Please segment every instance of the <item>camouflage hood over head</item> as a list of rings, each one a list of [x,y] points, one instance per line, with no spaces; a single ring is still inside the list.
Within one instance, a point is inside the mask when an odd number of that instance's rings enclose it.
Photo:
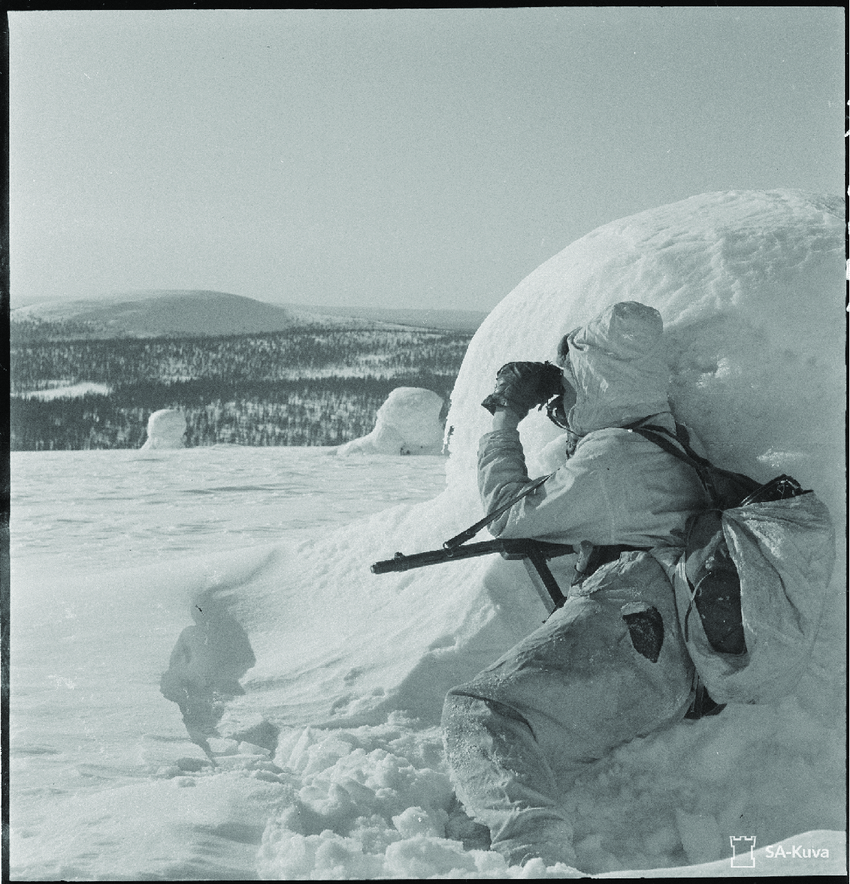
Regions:
[[[621,427],[650,415],[669,411],[668,393],[669,371],[662,346],[663,322],[660,313],[653,308],[633,301],[615,303],[582,327],[568,334],[569,361],[576,385],[576,402],[568,414],[571,430],[582,436],[592,431],[609,427]]]

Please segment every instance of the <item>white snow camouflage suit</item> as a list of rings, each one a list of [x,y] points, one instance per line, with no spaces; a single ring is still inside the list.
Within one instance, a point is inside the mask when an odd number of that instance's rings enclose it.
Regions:
[[[466,684],[451,689],[446,699],[442,720],[446,752],[457,794],[471,815],[490,829],[492,846],[514,864],[537,855],[549,863],[574,861],[571,823],[558,801],[559,792],[590,763],[620,744],[684,717],[692,697],[693,671],[678,626],[672,587],[660,566],[648,552],[630,550],[570,590],[569,599],[546,623]],[[569,336],[569,358],[577,399],[569,414],[570,427],[580,438],[573,454],[555,474],[489,526],[495,537],[538,537],[565,544],[626,545],[643,549],[680,544],[687,517],[706,505],[705,493],[693,469],[643,437],[622,427],[644,418],[675,430],[667,398],[668,371],[661,347],[662,321],[658,311],[632,301],[616,304]],[[518,494],[530,481],[517,431],[501,430],[483,435],[479,449],[479,490],[486,513]]]

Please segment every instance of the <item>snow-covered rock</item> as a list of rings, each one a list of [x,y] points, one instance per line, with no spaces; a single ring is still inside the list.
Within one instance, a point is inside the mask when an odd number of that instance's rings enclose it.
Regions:
[[[478,403],[491,391],[498,367],[511,360],[553,360],[559,339],[615,302],[633,300],[655,307],[663,316],[671,378],[671,401],[677,417],[695,429],[718,464],[766,479],[785,471],[823,495],[840,525],[843,517],[844,385],[844,200],[794,190],[711,192],[611,222],[582,237],[536,269],[496,306],[471,341],[453,392],[446,424],[451,428],[448,482],[472,488],[478,439],[489,428],[490,416]],[[562,432],[541,413],[533,412],[520,426],[530,470],[539,474],[552,468],[543,449]]]
[[[337,449],[337,454],[439,455],[443,450],[443,423],[440,418],[444,403],[438,394],[424,388],[398,387],[392,391],[378,411],[374,429],[368,435],[344,444]]]
[[[150,414],[147,426],[147,438],[141,449],[172,449],[185,447],[184,437],[187,427],[186,418],[179,409],[162,409]]]

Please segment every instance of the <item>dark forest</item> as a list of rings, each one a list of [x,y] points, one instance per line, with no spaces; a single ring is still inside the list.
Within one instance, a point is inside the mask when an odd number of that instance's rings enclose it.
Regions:
[[[148,416],[161,408],[181,408],[188,422],[187,445],[197,446],[227,443],[253,446],[333,446],[367,434],[373,428],[377,411],[394,387],[422,387],[438,393],[447,403],[471,335],[462,332],[407,328],[328,328],[317,326],[272,333],[217,337],[81,340],[27,335],[25,329],[13,336],[11,352],[11,449],[25,451],[139,448],[145,440]],[[50,395],[77,384],[102,384],[109,392],[72,397]]]

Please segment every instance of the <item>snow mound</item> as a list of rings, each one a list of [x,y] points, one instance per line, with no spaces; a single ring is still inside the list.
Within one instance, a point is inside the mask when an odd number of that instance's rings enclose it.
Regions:
[[[361,454],[420,455],[437,455],[443,451],[443,424],[440,418],[444,403],[438,394],[424,388],[400,387],[393,390],[378,411],[374,429],[368,435],[344,444],[337,449],[339,455]]]
[[[147,426],[147,438],[141,449],[172,449],[185,447],[184,438],[187,426],[185,417],[181,411],[176,409],[162,409],[150,414]]]
[[[822,495],[839,523],[841,518],[844,432],[844,200],[793,191],[708,193],[631,216],[601,227],[568,246],[523,280],[489,315],[470,344],[455,386],[447,422],[451,430],[448,481],[468,488],[474,481],[477,440],[489,427],[489,414],[478,404],[491,391],[498,367],[511,360],[553,360],[559,338],[618,301],[634,300],[654,307],[662,314],[671,378],[671,403],[678,418],[691,426],[706,444],[709,457],[722,466],[765,479],[785,470]],[[534,413],[520,425],[531,472],[543,473],[552,468],[543,449],[561,432],[540,413]]]

